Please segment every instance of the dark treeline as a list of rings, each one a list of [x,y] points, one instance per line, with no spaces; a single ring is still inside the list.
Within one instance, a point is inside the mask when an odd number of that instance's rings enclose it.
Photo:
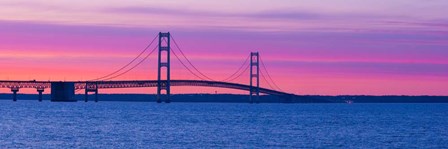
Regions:
[[[448,96],[369,96],[365,95],[355,96],[318,96],[316,95],[298,96],[294,98],[284,98],[273,96],[266,95],[264,96],[260,96],[259,102],[266,103],[343,103],[347,102],[360,103],[448,103]],[[171,102],[213,102],[236,103],[246,103],[249,101],[249,97],[246,95],[224,94],[176,94],[171,96]],[[122,101],[145,102],[155,102],[156,98],[155,94],[98,94],[99,101]],[[38,95],[34,94],[18,94],[18,100],[37,100]],[[0,99],[5,100],[12,100],[12,94],[0,94]],[[79,101],[84,101],[85,95],[79,94],[74,97]],[[43,94],[43,100],[50,100],[50,94]],[[95,97],[94,95],[89,95],[89,101],[94,101]]]

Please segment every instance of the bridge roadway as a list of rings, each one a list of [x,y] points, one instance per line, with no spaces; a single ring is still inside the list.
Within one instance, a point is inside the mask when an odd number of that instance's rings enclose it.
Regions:
[[[35,88],[38,90],[43,90],[47,88],[51,88],[51,83],[74,83],[74,90],[85,89],[97,89],[120,88],[129,88],[152,87],[157,87],[157,80],[138,80],[116,81],[63,81],[34,81],[36,80],[28,81],[16,81],[0,80],[0,88],[10,88],[14,92],[13,90],[17,90],[21,88]],[[226,88],[240,90],[250,91],[250,86],[248,85],[233,83],[216,81],[194,80],[170,80],[170,86],[198,86],[209,87]],[[273,90],[265,88],[259,88],[260,93],[261,93],[283,97],[288,97],[295,96],[294,94]]]

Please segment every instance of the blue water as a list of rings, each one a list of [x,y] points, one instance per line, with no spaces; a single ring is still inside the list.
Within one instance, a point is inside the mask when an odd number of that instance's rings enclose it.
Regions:
[[[30,101],[0,101],[0,148],[448,148],[448,104],[298,104],[253,104],[197,103],[182,103],[162,104],[137,102],[57,103]]]

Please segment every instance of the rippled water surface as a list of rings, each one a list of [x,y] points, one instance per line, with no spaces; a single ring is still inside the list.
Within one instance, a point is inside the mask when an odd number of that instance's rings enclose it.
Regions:
[[[448,104],[299,104],[253,104],[199,103],[179,103],[163,104],[136,102],[58,103],[28,101],[0,101],[0,148],[7,148],[175,148],[320,148],[448,148]]]

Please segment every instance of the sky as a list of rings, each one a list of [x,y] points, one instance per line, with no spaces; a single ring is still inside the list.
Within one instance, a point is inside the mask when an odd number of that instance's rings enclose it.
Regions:
[[[448,95],[448,8],[448,0],[335,0],[328,1],[316,0],[229,0],[225,1],[211,0],[168,0],[164,1],[138,0],[125,1],[119,0],[81,0],[77,1],[59,0],[0,0],[0,80],[55,80],[66,81],[89,80],[106,75],[122,67],[140,53],[159,32],[170,32],[184,53],[201,72],[216,80],[222,80],[236,71],[251,52],[258,51],[265,64],[269,74],[282,91],[304,95]],[[157,56],[153,54],[137,68],[114,80],[155,80],[157,72]],[[194,92],[215,93],[246,93],[241,91],[210,88],[173,87],[173,93],[190,93]],[[171,79],[197,79],[192,75],[172,56]],[[99,92],[155,93],[155,89],[117,89]],[[233,82],[249,84],[249,73]],[[270,88],[264,79],[260,79],[262,87]],[[9,92],[8,89],[0,89],[0,92]],[[35,92],[33,89],[24,92]]]

